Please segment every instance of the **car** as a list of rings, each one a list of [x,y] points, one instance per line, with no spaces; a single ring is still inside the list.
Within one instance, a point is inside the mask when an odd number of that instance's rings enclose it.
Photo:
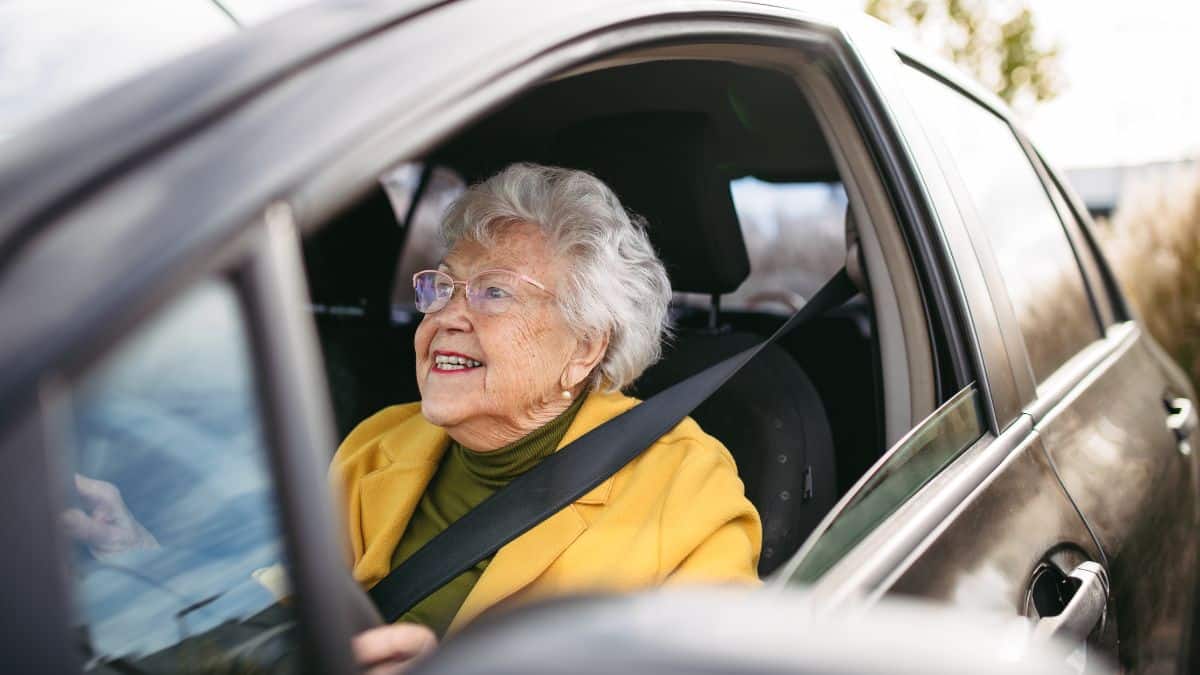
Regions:
[[[676,339],[632,392],[645,399],[719,359],[759,343],[843,268],[859,294],[773,343],[692,415],[729,449],[763,522],[762,594],[805,586],[807,604],[827,612],[895,595],[1073,625],[1085,651],[1131,672],[1186,670],[1193,641],[1198,523],[1195,390],[1138,321],[1096,243],[1088,213],[1000,101],[869,18],[818,3],[723,0],[459,0],[370,0],[308,5],[255,26],[56,113],[4,142],[0,166],[0,540],[10,544],[0,563],[2,658],[10,672],[139,672],[255,663],[333,673],[354,671],[348,641],[361,626],[361,594],[347,587],[341,533],[324,475],[338,438],[375,409],[417,398],[411,347],[417,316],[406,279],[439,256],[436,219],[463,187],[516,160],[552,163],[595,172],[641,215],[673,281]],[[59,526],[73,509],[94,509],[98,490],[122,502],[146,530],[137,547],[118,553],[85,546]]]

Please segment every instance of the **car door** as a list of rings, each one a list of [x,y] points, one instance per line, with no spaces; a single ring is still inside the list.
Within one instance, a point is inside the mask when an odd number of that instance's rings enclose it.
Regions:
[[[1047,170],[1045,182],[1060,211],[1085,274],[1093,267],[1099,283],[1092,284],[1100,306],[1111,308],[1104,320],[1104,336],[1038,387],[1038,397],[1027,408],[1045,440],[1048,452],[1065,486],[1092,527],[1108,559],[1116,609],[1120,619],[1121,665],[1140,672],[1188,671],[1193,637],[1197,551],[1197,460],[1193,448],[1196,424],[1195,393],[1184,373],[1124,307],[1125,301],[1086,232],[1085,213]]]
[[[0,313],[18,318],[0,338],[0,387],[6,487],[3,504],[23,519],[3,521],[4,534],[29,548],[5,562],[4,590],[19,599],[0,610],[7,632],[22,648],[5,654],[15,672],[134,667],[147,651],[169,662],[182,654],[170,650],[229,622],[244,624],[265,606],[220,615],[219,605],[243,596],[216,585],[184,585],[177,574],[149,575],[137,565],[165,566],[156,556],[186,549],[188,537],[158,536],[194,527],[223,537],[247,526],[284,555],[236,555],[229,577],[255,593],[280,591],[275,563],[282,563],[298,615],[304,662],[316,672],[350,672],[348,602],[338,580],[340,547],[320,472],[334,445],[310,320],[303,315],[306,294],[295,241],[305,229],[316,229],[400,159],[413,156],[520,88],[587,59],[599,59],[618,46],[682,36],[759,36],[766,30],[752,4],[739,7],[746,20],[733,21],[727,5],[692,14],[670,1],[649,12],[643,3],[543,3],[536,20],[499,33],[491,28],[530,5],[490,2],[455,2],[404,23],[417,4],[314,6],[132,82],[11,140],[0,163]],[[151,559],[98,570],[155,603],[151,612],[132,594],[115,607],[90,592],[105,582],[59,574],[98,552],[77,550],[55,521],[71,507],[75,474],[114,486],[131,517],[159,544],[139,547]],[[141,359],[183,342],[151,337],[166,332],[225,344],[217,358],[174,354],[186,369],[161,369],[133,391],[141,402],[165,404],[169,434],[110,412],[108,391],[137,379]],[[246,518],[219,510],[197,522],[184,519],[234,495],[252,473],[254,504],[276,507]],[[173,434],[231,403],[243,413],[192,445]],[[158,394],[158,385],[189,386],[215,377],[217,395],[179,404],[175,395]],[[91,617],[103,619],[105,641],[78,655],[58,647],[101,628]],[[162,471],[180,492],[135,494]],[[789,16],[772,24],[776,34],[789,35],[796,23]],[[228,445],[240,451],[235,463],[223,458]],[[136,443],[145,450],[125,456],[120,448]]]
[[[904,68],[906,85],[955,193],[955,202],[967,223],[1000,320],[1004,342],[1015,377],[1028,383],[1018,389],[1021,409],[1040,438],[1049,463],[1090,528],[1113,589],[1106,628],[1120,641],[1119,657],[1122,665],[1139,671],[1176,667],[1186,648],[1193,585],[1195,513],[1194,464],[1186,438],[1195,424],[1189,387],[1175,368],[1165,362],[1137,324],[1122,314],[1123,305],[1066,197],[998,108],[972,97],[914,62]]]
[[[959,302],[964,345],[972,357],[973,381],[895,445],[841,503],[786,570],[789,580],[812,584],[817,597],[833,606],[855,598],[900,593],[1038,619],[1062,615],[1072,594],[1055,590],[1071,587],[1069,575],[1103,577],[1104,555],[1057,475],[1032,418],[1021,409],[1035,389],[1027,363],[1008,299],[996,290],[997,268],[978,232],[967,177],[960,174],[932,116],[907,78],[931,76],[906,64],[888,44],[862,36],[856,43],[870,70],[879,98],[877,119],[886,132],[876,136],[881,156],[899,157],[891,168],[893,182],[908,181],[905,193],[918,202],[912,209],[912,228],[925,227],[951,269],[945,291]],[[1082,323],[1069,325],[1063,349],[1049,351],[1048,359],[1067,358],[1073,348],[1100,339],[1099,325],[1080,282],[1075,300],[1082,302]],[[1113,651],[1116,636],[1101,603],[1088,609],[1089,644]],[[1041,198],[1053,218],[1053,208],[1034,175],[1032,198],[1027,180],[1015,191],[1008,181],[1001,181],[1007,200]],[[971,186],[987,190],[989,178],[1007,173],[970,175]],[[1002,124],[1012,151],[1023,157],[1017,137]],[[1023,214],[1019,204],[1007,203],[1005,214]],[[956,89],[946,90],[976,106]]]

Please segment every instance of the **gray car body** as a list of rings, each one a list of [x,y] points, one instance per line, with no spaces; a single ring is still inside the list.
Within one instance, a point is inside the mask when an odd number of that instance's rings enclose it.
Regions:
[[[1092,252],[1084,268],[1108,332],[1049,381],[1037,387],[979,225],[956,209],[954,176],[945,176],[898,82],[902,55],[943,76],[1006,118],[1005,109],[978,88],[863,18],[812,7],[743,2],[477,2],[365,2],[317,5],[280,17],[61,113],[8,142],[0,167],[0,425],[1,508],[0,540],[22,543],[0,565],[0,584],[9,598],[0,620],[12,663],[70,670],[79,667],[65,650],[71,596],[59,573],[63,548],[53,525],[61,495],[50,487],[54,461],[43,415],[58,386],[195,279],[216,273],[234,279],[247,304],[266,379],[264,396],[296,578],[311,663],[322,672],[349,672],[350,601],[324,583],[339,565],[322,473],[333,439],[327,392],[310,317],[296,239],[359,196],[365,184],[402,157],[415,157],[546,76],[613,52],[656,43],[709,41],[785,45],[792,40],[820,41],[827,47],[908,230],[920,276],[944,321],[955,365],[979,386],[988,432],[845,556],[813,587],[813,599],[830,607],[898,591],[969,607],[1025,613],[1032,576],[1047,559],[1068,567],[1088,559],[1105,565],[1114,591],[1094,641],[1135,671],[1182,668],[1189,644],[1195,582],[1198,471],[1195,454],[1184,454],[1165,422],[1164,398],[1196,398],[1187,380],[1130,314],[1085,229],[1076,245]]]

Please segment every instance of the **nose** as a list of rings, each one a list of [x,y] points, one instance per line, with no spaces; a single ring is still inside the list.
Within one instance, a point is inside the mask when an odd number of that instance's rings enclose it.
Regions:
[[[454,331],[468,331],[472,329],[467,303],[465,287],[456,285],[448,302],[443,308],[426,317],[435,320],[439,328]]]

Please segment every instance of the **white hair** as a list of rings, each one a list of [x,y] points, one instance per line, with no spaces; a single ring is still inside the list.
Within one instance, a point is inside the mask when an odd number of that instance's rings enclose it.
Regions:
[[[582,340],[608,335],[609,346],[591,377],[591,390],[616,391],[628,387],[661,356],[663,339],[670,334],[668,307],[672,295],[668,276],[649,239],[643,218],[628,214],[615,194],[601,180],[583,171],[518,162],[466,190],[442,218],[442,234],[449,249],[461,240],[490,244],[501,228],[518,222],[537,225],[555,252],[567,258],[566,278],[557,286],[558,307],[568,324]]]

